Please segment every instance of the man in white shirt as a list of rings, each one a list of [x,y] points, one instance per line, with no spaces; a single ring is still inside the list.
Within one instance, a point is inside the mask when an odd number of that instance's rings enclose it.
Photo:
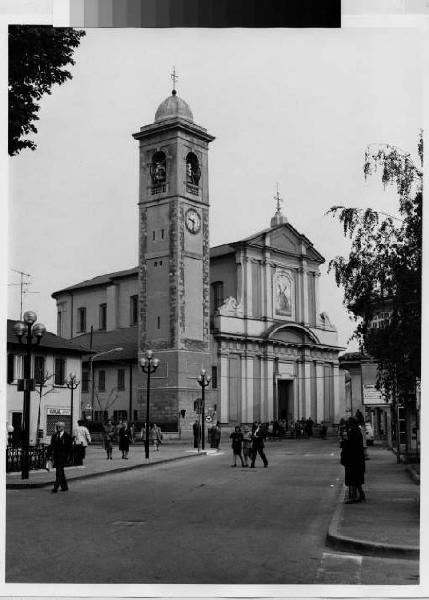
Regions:
[[[91,437],[89,432],[87,428],[84,424],[84,420],[78,420],[78,427],[74,431],[74,437],[76,452],[76,460],[75,464],[79,465],[83,465],[83,461],[86,455],[86,448],[91,442]]]

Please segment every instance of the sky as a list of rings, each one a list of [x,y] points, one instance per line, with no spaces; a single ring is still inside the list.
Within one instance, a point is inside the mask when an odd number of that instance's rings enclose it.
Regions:
[[[49,330],[56,332],[56,306],[51,293],[97,275],[138,265],[138,144],[131,136],[142,126],[153,122],[157,106],[171,93],[173,65],[178,75],[177,91],[193,110],[194,120],[216,137],[209,150],[210,234],[212,246],[241,239],[269,226],[275,207],[276,183],[284,200],[283,213],[297,230],[307,236],[325,259],[320,280],[320,311],[326,311],[338,330],[340,346],[356,348],[348,342],[354,327],[342,304],[343,292],[335,284],[333,273],[327,274],[328,262],[337,255],[347,256],[349,246],[339,222],[324,213],[333,205],[370,207],[395,214],[398,200],[394,190],[384,190],[378,175],[364,181],[363,166],[365,147],[371,143],[391,143],[415,155],[419,131],[423,127],[422,38],[415,29],[364,28],[335,30],[305,30],[89,29],[75,55],[76,64],[71,70],[74,78],[42,99],[35,152],[25,151],[9,160],[9,267],[31,274],[29,293],[24,296],[23,310],[34,309]],[[9,286],[8,318],[19,318],[19,286]],[[19,275],[9,269],[8,283],[19,283]]]

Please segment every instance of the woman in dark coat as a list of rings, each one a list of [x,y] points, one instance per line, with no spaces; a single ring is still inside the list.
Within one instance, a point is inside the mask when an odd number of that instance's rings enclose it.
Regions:
[[[362,434],[356,419],[350,416],[347,425],[347,437],[341,443],[341,463],[345,468],[345,484],[349,489],[349,494],[346,503],[351,503],[360,502],[365,500],[365,494],[362,488],[364,483],[365,463],[364,450]]]
[[[128,426],[127,422],[123,422],[123,427],[119,431],[119,450],[122,451],[122,459],[128,459],[129,446],[132,439],[132,432]]]

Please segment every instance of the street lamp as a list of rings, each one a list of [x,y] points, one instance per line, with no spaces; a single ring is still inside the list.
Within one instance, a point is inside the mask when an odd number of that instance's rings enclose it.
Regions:
[[[24,395],[23,404],[23,435],[22,458],[22,479],[29,479],[29,453],[30,431],[30,413],[31,391],[34,391],[35,386],[34,381],[31,377],[31,359],[32,349],[39,344],[46,331],[46,327],[40,323],[36,323],[37,319],[36,313],[32,311],[26,311],[23,317],[23,321],[17,321],[14,327],[14,331],[21,345],[23,343],[22,338],[26,335],[26,353],[24,359],[24,378],[18,381],[18,391],[23,391]],[[32,343],[33,335],[36,339],[36,344]]]
[[[70,412],[71,418],[70,433],[72,437],[73,435],[73,393],[75,389],[79,386],[80,382],[80,381],[75,373],[70,373],[66,379],[65,380],[66,385],[71,391],[71,408]]]
[[[202,389],[201,411],[202,417],[202,428],[201,432],[202,436],[202,450],[206,449],[205,448],[205,388],[210,384],[211,378],[210,376],[207,376],[205,369],[202,369],[199,376],[197,380]]]
[[[143,372],[147,374],[147,392],[146,415],[145,445],[145,458],[149,460],[149,430],[150,408],[150,375],[155,372],[159,365],[159,359],[153,357],[152,350],[147,350],[145,358],[140,359],[139,363],[141,368]]]
[[[94,381],[93,364],[93,360],[98,357],[104,355],[114,352],[118,352],[124,350],[121,346],[104,351],[100,352],[90,356],[89,360],[90,364],[90,370],[91,392],[91,412],[92,416],[91,417],[92,421],[94,421]]]

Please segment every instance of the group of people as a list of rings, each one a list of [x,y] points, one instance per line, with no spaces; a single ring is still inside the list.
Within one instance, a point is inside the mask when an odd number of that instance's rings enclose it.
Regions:
[[[127,421],[121,421],[116,425],[109,419],[103,429],[103,441],[107,460],[112,460],[114,441],[117,440],[119,449],[122,455],[121,459],[128,460],[129,449],[131,444],[135,441],[135,428],[134,424],[129,425]],[[163,437],[160,427],[154,422],[149,429],[149,441],[153,446],[156,451],[159,451],[159,446],[162,442]],[[146,441],[146,424],[144,424],[140,432],[140,440]]]
[[[207,432],[208,442],[210,443],[210,447],[214,449],[219,450],[220,443],[221,437],[221,427],[218,421],[212,425],[207,427]],[[193,432],[194,448],[198,448],[201,446],[202,436],[202,430],[200,421],[196,419],[192,426]]]
[[[264,467],[268,467],[268,461],[264,451],[265,444],[264,441],[267,436],[267,431],[265,426],[259,422],[255,422],[250,430],[248,426],[244,425],[242,431],[240,426],[236,426],[230,436],[233,453],[233,462],[232,467],[237,467],[237,459],[240,459],[242,467],[249,467],[249,461],[251,468],[255,468],[255,463],[258,453],[263,463]]]

